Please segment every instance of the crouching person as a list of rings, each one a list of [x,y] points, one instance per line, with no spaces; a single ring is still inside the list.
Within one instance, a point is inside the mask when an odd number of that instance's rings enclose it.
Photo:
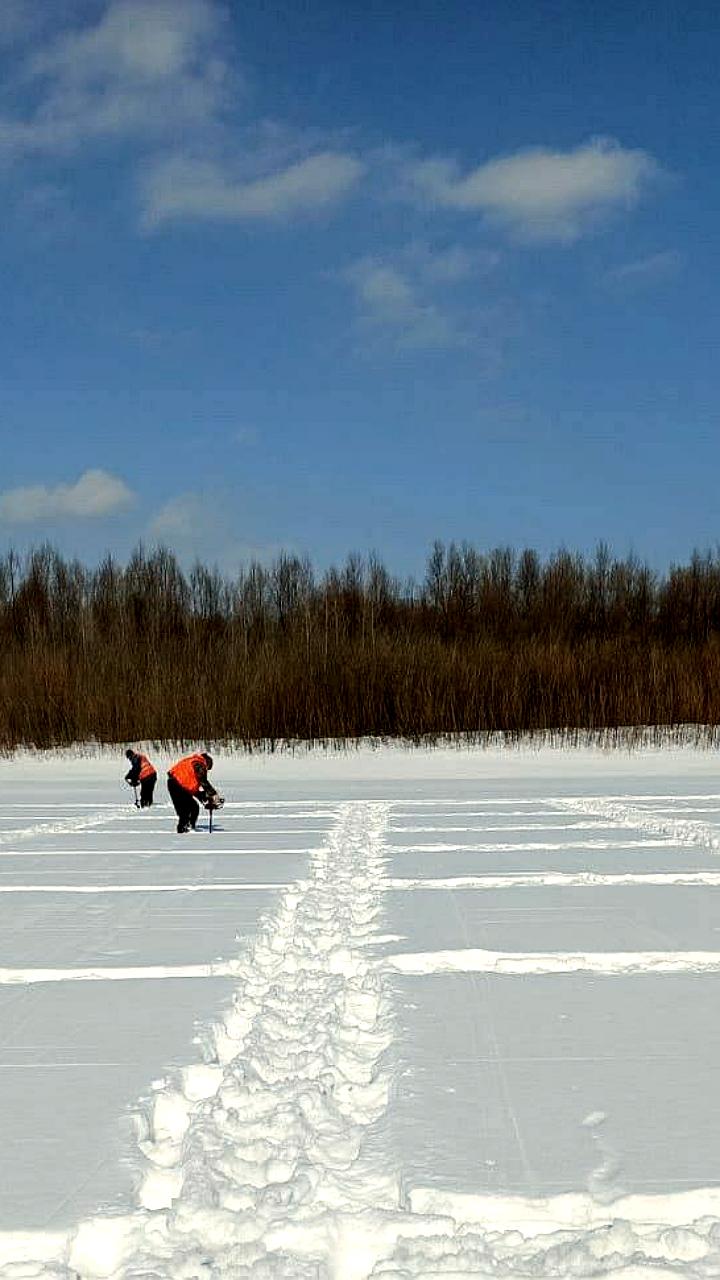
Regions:
[[[212,757],[206,753],[198,753],[183,758],[170,768],[168,775],[168,790],[178,818],[177,832],[181,834],[195,828],[199,812],[198,799],[206,806],[219,807],[220,798],[206,776],[213,765]]]
[[[153,796],[157,778],[157,771],[146,755],[134,749],[128,749],[125,754],[130,763],[130,768],[125,776],[125,781],[135,788],[140,785],[140,795],[139,808],[150,807],[153,803]]]

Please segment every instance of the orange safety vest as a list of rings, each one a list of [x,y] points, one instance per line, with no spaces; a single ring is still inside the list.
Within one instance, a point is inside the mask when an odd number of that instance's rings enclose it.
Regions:
[[[138,753],[141,764],[139,775],[139,780],[142,781],[152,776],[156,775],[156,769],[145,755]]]
[[[207,767],[202,754],[197,753],[180,760],[169,771],[169,776],[174,778],[183,788],[194,794],[199,790],[201,785],[196,772],[195,765],[199,764],[205,771]]]

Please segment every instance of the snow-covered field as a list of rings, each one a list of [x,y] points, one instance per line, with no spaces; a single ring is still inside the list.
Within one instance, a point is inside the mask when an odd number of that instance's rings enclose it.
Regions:
[[[121,783],[123,755],[22,757],[0,763],[0,1277],[348,1280],[479,1275],[717,1276],[720,1264],[720,762],[712,752],[674,749],[628,752],[543,749],[363,749],[357,752],[216,757],[214,780],[228,799],[214,829],[178,838],[161,777],[155,809],[138,813]]]

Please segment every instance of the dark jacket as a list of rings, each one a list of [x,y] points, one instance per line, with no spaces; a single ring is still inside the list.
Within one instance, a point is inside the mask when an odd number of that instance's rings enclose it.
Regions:
[[[131,766],[125,777],[125,781],[133,786],[137,786],[141,779],[140,775],[143,771],[145,765],[145,776],[148,777],[155,775],[155,770],[148,759],[140,753],[133,753],[131,761]]]

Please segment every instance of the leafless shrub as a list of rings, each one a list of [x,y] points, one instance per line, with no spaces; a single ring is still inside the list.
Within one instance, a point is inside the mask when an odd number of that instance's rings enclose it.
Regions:
[[[710,741],[720,720],[720,555],[698,555],[659,578],[634,558],[614,560],[603,545],[590,561],[564,550],[543,561],[534,551],[499,548],[485,555],[471,546],[434,544],[422,586],[393,579],[377,556],[355,556],[317,578],[308,560],[282,554],[270,568],[252,562],[233,581],[198,563],[185,575],[170,551],[137,549],[125,567],[108,557],[92,570],[64,559],[50,546],[39,547],[23,560],[12,551],[0,560],[0,748],[56,746],[89,739],[110,743],[137,739],[171,742],[228,739],[249,745],[290,739],[347,741],[368,735],[423,740],[446,735],[590,730],[611,735],[622,727],[700,725]]]

